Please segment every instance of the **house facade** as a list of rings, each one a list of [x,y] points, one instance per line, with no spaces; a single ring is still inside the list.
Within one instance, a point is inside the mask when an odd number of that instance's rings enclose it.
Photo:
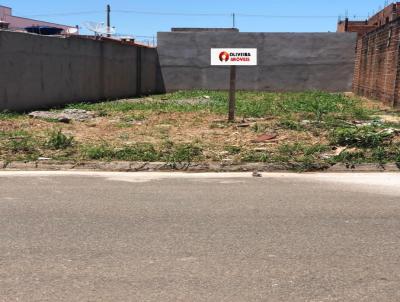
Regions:
[[[18,30],[23,29],[27,27],[34,26],[44,26],[62,28],[64,34],[77,34],[77,27],[43,21],[15,16],[12,15],[12,8],[0,5],[0,20],[3,24],[7,24],[9,29],[13,29]]]

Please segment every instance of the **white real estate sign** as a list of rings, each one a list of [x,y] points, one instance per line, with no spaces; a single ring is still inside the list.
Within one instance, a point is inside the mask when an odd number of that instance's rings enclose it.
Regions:
[[[253,48],[211,48],[211,65],[216,66],[257,66],[257,49]]]

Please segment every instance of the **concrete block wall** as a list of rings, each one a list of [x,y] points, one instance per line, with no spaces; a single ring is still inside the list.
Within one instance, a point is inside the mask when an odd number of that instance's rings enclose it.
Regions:
[[[42,36],[30,34],[5,31],[0,31],[0,110],[26,110],[59,106],[67,103],[87,101],[94,101],[135,96],[141,94],[159,93],[164,90],[161,77],[158,57],[156,49],[144,48],[107,41],[98,41],[74,37],[66,38]]]
[[[202,89],[213,89],[224,90],[228,88],[229,78],[229,67],[210,66],[210,48],[258,48],[259,67],[237,67],[238,89],[247,90],[270,91],[296,91],[313,90],[336,91],[351,91],[354,67],[355,49],[357,34],[353,33],[244,33],[221,31],[212,32],[208,31],[184,32],[175,31],[158,33],[158,49],[165,88],[168,91]]]
[[[97,41],[76,37],[64,38],[43,36],[5,31],[0,31],[0,110],[27,110],[60,106],[72,102],[95,101],[180,90],[209,89],[224,90],[228,88],[229,78],[229,68],[210,66],[210,48],[239,47],[259,48],[259,67],[241,67],[237,69],[238,89],[265,91],[296,91],[313,90],[336,91],[350,91],[354,68],[354,53],[356,34],[345,33],[240,33],[232,30],[178,31],[159,34],[159,49],[145,48],[108,41]]]
[[[400,54],[399,50],[400,44],[400,18],[358,39],[356,51],[356,59],[353,86],[353,92],[359,95],[381,100],[385,103],[392,106],[400,106]]]

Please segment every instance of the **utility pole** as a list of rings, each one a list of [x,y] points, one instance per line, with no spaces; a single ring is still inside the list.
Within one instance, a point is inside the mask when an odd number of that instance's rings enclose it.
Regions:
[[[110,31],[111,27],[111,6],[109,5],[107,5],[107,33],[108,31],[107,37],[111,37]]]
[[[233,27],[231,28],[235,28],[236,26],[236,17],[234,12],[232,15],[232,17]]]

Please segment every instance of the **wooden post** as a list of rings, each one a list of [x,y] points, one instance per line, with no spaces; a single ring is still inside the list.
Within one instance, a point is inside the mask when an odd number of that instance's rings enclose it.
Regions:
[[[230,69],[230,81],[229,100],[229,113],[228,120],[229,122],[233,122],[235,121],[235,117],[236,97],[236,66],[231,66]]]

